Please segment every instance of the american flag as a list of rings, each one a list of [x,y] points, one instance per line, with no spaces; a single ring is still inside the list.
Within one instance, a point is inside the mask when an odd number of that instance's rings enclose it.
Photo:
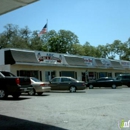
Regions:
[[[41,35],[46,33],[47,31],[47,24],[45,24],[45,25],[38,35],[38,36],[42,36]]]

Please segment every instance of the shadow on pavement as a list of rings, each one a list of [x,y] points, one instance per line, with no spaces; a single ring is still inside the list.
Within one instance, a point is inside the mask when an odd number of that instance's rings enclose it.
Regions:
[[[46,96],[50,96],[50,93],[49,95],[50,91],[49,93],[44,93],[41,95],[37,95],[39,94],[32,95],[24,94],[24,93],[20,95],[23,96],[31,96],[29,97],[36,96],[44,96],[42,97]]]
[[[49,93],[68,93],[72,94],[72,93],[68,91],[57,90],[53,90]],[[76,92],[72,92],[75,93],[86,93],[86,90],[77,90]]]
[[[14,97],[9,97],[5,99],[0,99],[0,100],[7,101],[20,101],[30,99],[32,98],[27,98],[23,97],[25,98],[20,97],[17,99],[12,98]]]
[[[127,86],[117,86],[116,89],[112,89],[111,87],[94,87],[93,89],[89,89],[89,87],[86,88],[90,90],[97,89],[109,89],[116,90],[117,89],[128,88]]]
[[[65,130],[65,129],[54,126],[49,125],[35,122],[22,119],[20,119],[12,117],[1,115],[0,116],[0,130]]]

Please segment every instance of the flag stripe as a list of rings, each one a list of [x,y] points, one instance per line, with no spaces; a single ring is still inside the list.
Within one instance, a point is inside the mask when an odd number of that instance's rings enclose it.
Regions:
[[[39,36],[46,33],[47,31],[47,24],[45,24],[45,25],[38,35]]]

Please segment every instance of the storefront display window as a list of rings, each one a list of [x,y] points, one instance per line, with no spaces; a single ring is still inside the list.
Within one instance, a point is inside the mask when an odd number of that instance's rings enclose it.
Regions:
[[[108,73],[108,77],[112,77],[112,73]]]
[[[91,80],[95,80],[96,76],[95,78],[95,72],[89,72],[88,75],[88,79]]]
[[[121,74],[123,73],[118,72],[116,74],[115,72],[115,77],[116,77]]]
[[[56,76],[56,72],[54,71],[45,71],[45,81],[49,81]]]
[[[77,72],[71,71],[60,71],[60,76],[66,76],[71,77],[77,79]]]
[[[38,77],[38,72],[40,71],[27,70],[21,70],[17,71],[17,76],[24,76],[31,77],[35,77],[40,79],[40,77]]]
[[[107,74],[107,72],[99,72],[99,78],[104,77],[108,77]]]

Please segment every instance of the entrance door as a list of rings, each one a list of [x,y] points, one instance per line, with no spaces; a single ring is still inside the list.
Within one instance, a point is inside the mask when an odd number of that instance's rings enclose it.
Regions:
[[[85,81],[86,83],[86,73],[84,72],[82,72],[82,81]]]

